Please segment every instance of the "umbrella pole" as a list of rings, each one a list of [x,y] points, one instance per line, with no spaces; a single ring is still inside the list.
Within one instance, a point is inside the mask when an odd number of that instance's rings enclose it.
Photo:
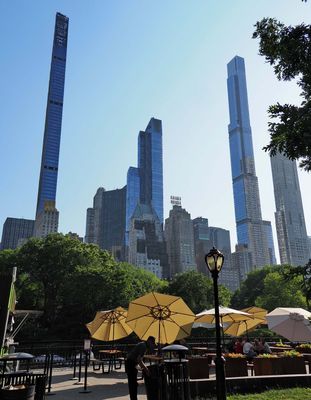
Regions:
[[[160,333],[161,327],[161,323],[160,321],[162,320],[159,320],[159,324],[158,337],[158,354],[160,357],[161,351],[161,346]]]

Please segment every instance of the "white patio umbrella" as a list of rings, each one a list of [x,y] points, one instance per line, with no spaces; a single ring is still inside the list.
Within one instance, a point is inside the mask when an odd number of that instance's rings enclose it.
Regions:
[[[301,308],[277,308],[265,316],[267,320],[269,329],[278,334],[292,341],[311,341],[311,324],[309,318],[311,318],[311,313],[308,311]]]
[[[219,312],[221,323],[222,324],[235,322],[253,318],[253,316],[249,313],[233,309],[227,307],[219,306]],[[213,308],[209,310],[205,310],[198,314],[196,314],[195,323],[204,323],[215,324],[215,309]]]

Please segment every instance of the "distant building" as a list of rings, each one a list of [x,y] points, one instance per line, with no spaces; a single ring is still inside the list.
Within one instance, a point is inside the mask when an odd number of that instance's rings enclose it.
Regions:
[[[263,223],[264,229],[267,239],[269,253],[270,265],[274,265],[276,264],[276,260],[275,253],[273,235],[271,221],[267,221],[263,220]]]
[[[37,214],[34,226],[34,232],[33,236],[35,237],[42,238],[46,236],[51,233],[55,233],[58,231],[59,213],[55,206],[55,201],[45,201],[44,205],[44,209]]]
[[[193,224],[194,238],[195,258],[198,271],[206,275],[209,275],[205,261],[205,255],[210,251],[213,246],[210,237],[210,232],[207,218],[198,217],[192,220]]]
[[[50,75],[45,124],[42,154],[39,184],[36,213],[36,229],[41,229],[35,232],[35,236],[41,237],[42,232],[50,233],[46,227],[51,227],[55,232],[55,224],[58,220],[58,212],[55,207],[58,170],[63,106],[65,76],[69,18],[57,12],[56,16]],[[53,216],[53,224],[47,221]],[[54,204],[54,208],[53,215],[51,209],[51,204]],[[49,210],[45,216],[46,206]],[[58,230],[58,224],[56,230]]]
[[[151,206],[158,216],[160,222],[163,226],[163,170],[162,147],[162,121],[154,118],[151,118],[145,130],[139,132],[138,141],[138,167],[129,167],[127,175],[126,212],[126,235],[125,242],[128,243],[128,234],[130,227],[130,221],[138,203]]]
[[[240,57],[236,56],[227,64],[228,76],[227,83],[229,104],[230,122],[228,127],[229,133],[232,177],[238,245],[247,246],[252,256],[252,266],[254,269],[269,264],[270,260],[267,239],[262,220],[258,181],[256,174],[249,114],[244,59]]]
[[[165,221],[165,236],[167,244],[167,248],[170,270],[170,277],[174,277],[177,273],[181,273],[192,269],[197,270],[195,259],[193,223],[190,214],[180,206],[174,205],[170,211],[169,216]]]
[[[149,271],[156,275],[159,278],[168,278],[168,261],[166,247],[163,232],[162,225],[156,212],[150,205],[138,204],[135,209],[130,222],[129,237],[129,248],[128,261],[132,264]]]
[[[235,272],[235,275],[238,276],[239,282],[239,287],[243,281],[247,278],[248,273],[252,271],[253,270],[252,259],[252,255],[250,251],[246,245],[236,245],[236,248],[234,254],[233,252],[231,256],[232,264],[232,268]]]
[[[97,244],[101,248],[110,251],[119,260],[124,260],[124,250],[126,211],[126,185],[122,189],[118,189],[107,191],[103,188],[98,189],[93,201],[93,207],[87,209],[86,233],[84,242]]]
[[[77,233],[73,232],[69,231],[71,232],[67,232],[69,233],[67,234],[70,238],[78,240],[81,242],[83,242],[83,237],[80,237]]]
[[[20,246],[22,240],[26,240],[33,236],[34,224],[34,220],[25,219],[21,218],[15,218],[7,217],[3,226],[1,245],[0,250],[7,249],[14,249]]]
[[[276,208],[275,217],[277,234],[280,256],[280,260],[281,264],[289,264],[295,266],[304,265],[309,261],[310,253],[306,228],[302,201],[297,171],[297,167],[296,162],[279,153],[270,158],[271,164]]]

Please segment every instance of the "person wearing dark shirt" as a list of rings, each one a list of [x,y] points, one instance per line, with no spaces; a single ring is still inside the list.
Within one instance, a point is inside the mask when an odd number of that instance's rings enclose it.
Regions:
[[[128,378],[128,382],[130,398],[132,400],[137,400],[137,376],[138,372],[137,368],[139,365],[145,374],[149,375],[149,371],[147,367],[143,361],[143,357],[148,349],[151,353],[155,347],[155,339],[153,336],[149,336],[146,342],[141,342],[136,345],[128,355],[125,364],[125,368]]]

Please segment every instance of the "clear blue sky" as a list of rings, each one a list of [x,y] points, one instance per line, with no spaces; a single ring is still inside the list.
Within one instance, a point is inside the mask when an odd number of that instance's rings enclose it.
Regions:
[[[139,130],[144,129],[152,116],[163,120],[165,217],[170,210],[169,195],[182,196],[182,204],[194,217],[201,216],[208,217],[211,225],[230,229],[232,249],[236,240],[227,125],[229,120],[226,84],[226,65],[235,54],[245,58],[251,121],[257,174],[259,181],[263,217],[274,222],[274,199],[269,156],[261,150],[268,141],[266,108],[274,102],[299,102],[297,87],[292,83],[281,83],[277,81],[270,66],[258,54],[258,41],[251,39],[254,23],[265,16],[275,17],[288,24],[308,23],[311,15],[311,1],[305,4],[298,0],[223,1],[209,0],[130,0],[65,0],[2,0],[0,4],[1,24],[0,168],[1,172],[0,228],[7,216],[34,218],[38,185],[55,14],[58,10],[70,18],[66,78],[57,198],[57,207],[60,212],[60,232],[75,231],[84,237],[86,212],[98,187],[103,186],[108,190],[125,186],[127,168],[137,162],[137,137]],[[306,206],[311,196],[310,173],[300,172],[300,182],[308,231],[311,235],[311,208]]]

